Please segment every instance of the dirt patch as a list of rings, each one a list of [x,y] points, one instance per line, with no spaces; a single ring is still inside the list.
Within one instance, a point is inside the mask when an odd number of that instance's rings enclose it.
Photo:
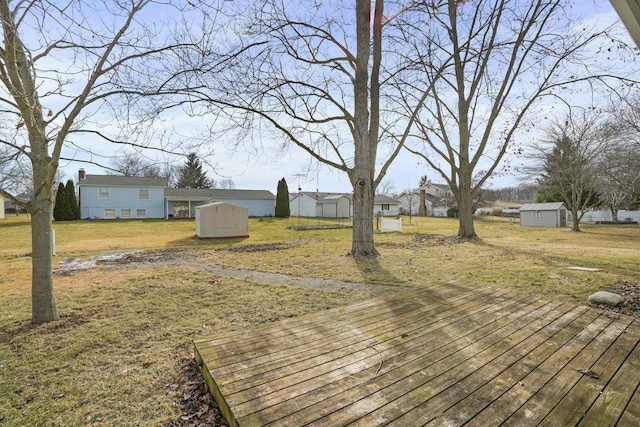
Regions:
[[[349,225],[310,225],[306,226],[290,226],[286,228],[289,229],[297,231],[313,230],[334,229],[350,229],[353,227]]]
[[[457,236],[446,236],[434,234],[417,234],[408,243],[383,242],[377,243],[377,247],[382,247],[396,249],[411,248],[415,248],[427,246],[450,246],[463,243],[467,241]]]
[[[296,246],[291,244],[285,243],[275,243],[273,244],[257,244],[236,246],[232,246],[225,248],[226,251],[233,252],[242,253],[261,252],[277,250],[283,250],[290,249]]]

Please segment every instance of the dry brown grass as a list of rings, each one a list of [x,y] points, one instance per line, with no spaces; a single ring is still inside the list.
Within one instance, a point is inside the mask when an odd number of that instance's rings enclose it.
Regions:
[[[525,229],[499,219],[485,218],[477,220],[478,241],[464,243],[455,237],[457,222],[447,219],[419,218],[405,219],[404,233],[376,234],[380,257],[371,261],[357,261],[346,255],[350,247],[350,229],[295,231],[285,228],[297,220],[250,220],[250,238],[227,241],[195,241],[193,221],[87,221],[55,224],[57,243],[56,263],[68,257],[87,259],[106,252],[134,249],[181,249],[180,256],[197,256],[197,261],[168,267],[162,264],[103,265],[68,275],[56,275],[56,293],[62,320],[37,327],[30,326],[30,235],[28,221],[23,217],[0,220],[0,308],[0,425],[158,425],[174,423],[180,416],[180,384],[191,352],[190,340],[357,301],[365,296],[218,277],[205,268],[210,264],[312,277],[419,287],[445,279],[455,279],[480,286],[490,284],[536,295],[582,303],[588,294],[619,281],[640,281],[640,229],[585,225],[583,233],[572,233],[567,229]],[[569,266],[597,267],[604,270],[596,273],[567,270]]]

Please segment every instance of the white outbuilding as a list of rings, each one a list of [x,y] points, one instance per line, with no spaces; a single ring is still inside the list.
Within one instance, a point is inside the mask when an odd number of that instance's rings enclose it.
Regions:
[[[520,226],[556,227],[566,227],[567,223],[567,210],[563,202],[551,202],[549,203],[536,203],[526,204],[520,207]]]
[[[217,202],[195,207],[196,238],[205,239],[229,238],[240,237],[248,237],[248,208],[246,207],[224,202]]]

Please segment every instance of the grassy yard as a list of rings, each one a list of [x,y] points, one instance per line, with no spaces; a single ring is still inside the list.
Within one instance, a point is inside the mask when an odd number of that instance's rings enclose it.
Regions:
[[[127,220],[56,223],[56,269],[68,258],[85,260],[114,251],[145,249],[177,251],[180,256],[196,258],[196,262],[173,265],[158,263],[121,265],[101,264],[94,268],[55,275],[56,296],[62,320],[37,327],[30,326],[30,231],[28,217],[0,220],[0,425],[179,425],[183,410],[184,380],[191,356],[191,340],[361,300],[365,295],[255,282],[245,278],[221,278],[203,268],[205,264],[321,278],[395,286],[399,288],[428,286],[435,281],[456,279],[470,284],[512,288],[524,293],[582,304],[589,294],[620,281],[640,282],[640,227],[623,227],[584,225],[582,234],[564,229],[522,228],[499,218],[483,217],[475,223],[480,240],[469,243],[456,239],[457,221],[444,218],[405,218],[403,232],[375,235],[380,255],[375,261],[361,262],[346,255],[351,245],[350,229],[290,230],[287,226],[308,225],[316,220],[251,219],[249,238],[226,241],[195,241],[193,221]],[[569,270],[571,266],[599,268],[600,272]]]

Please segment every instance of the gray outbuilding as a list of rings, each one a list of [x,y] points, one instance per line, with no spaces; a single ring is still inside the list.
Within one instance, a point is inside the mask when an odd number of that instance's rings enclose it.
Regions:
[[[246,207],[224,202],[216,202],[196,207],[195,210],[196,237],[202,239],[208,239],[248,237],[248,208]]]
[[[520,226],[555,227],[566,227],[567,223],[567,210],[563,202],[551,202],[549,203],[533,203],[523,205],[520,209]]]

